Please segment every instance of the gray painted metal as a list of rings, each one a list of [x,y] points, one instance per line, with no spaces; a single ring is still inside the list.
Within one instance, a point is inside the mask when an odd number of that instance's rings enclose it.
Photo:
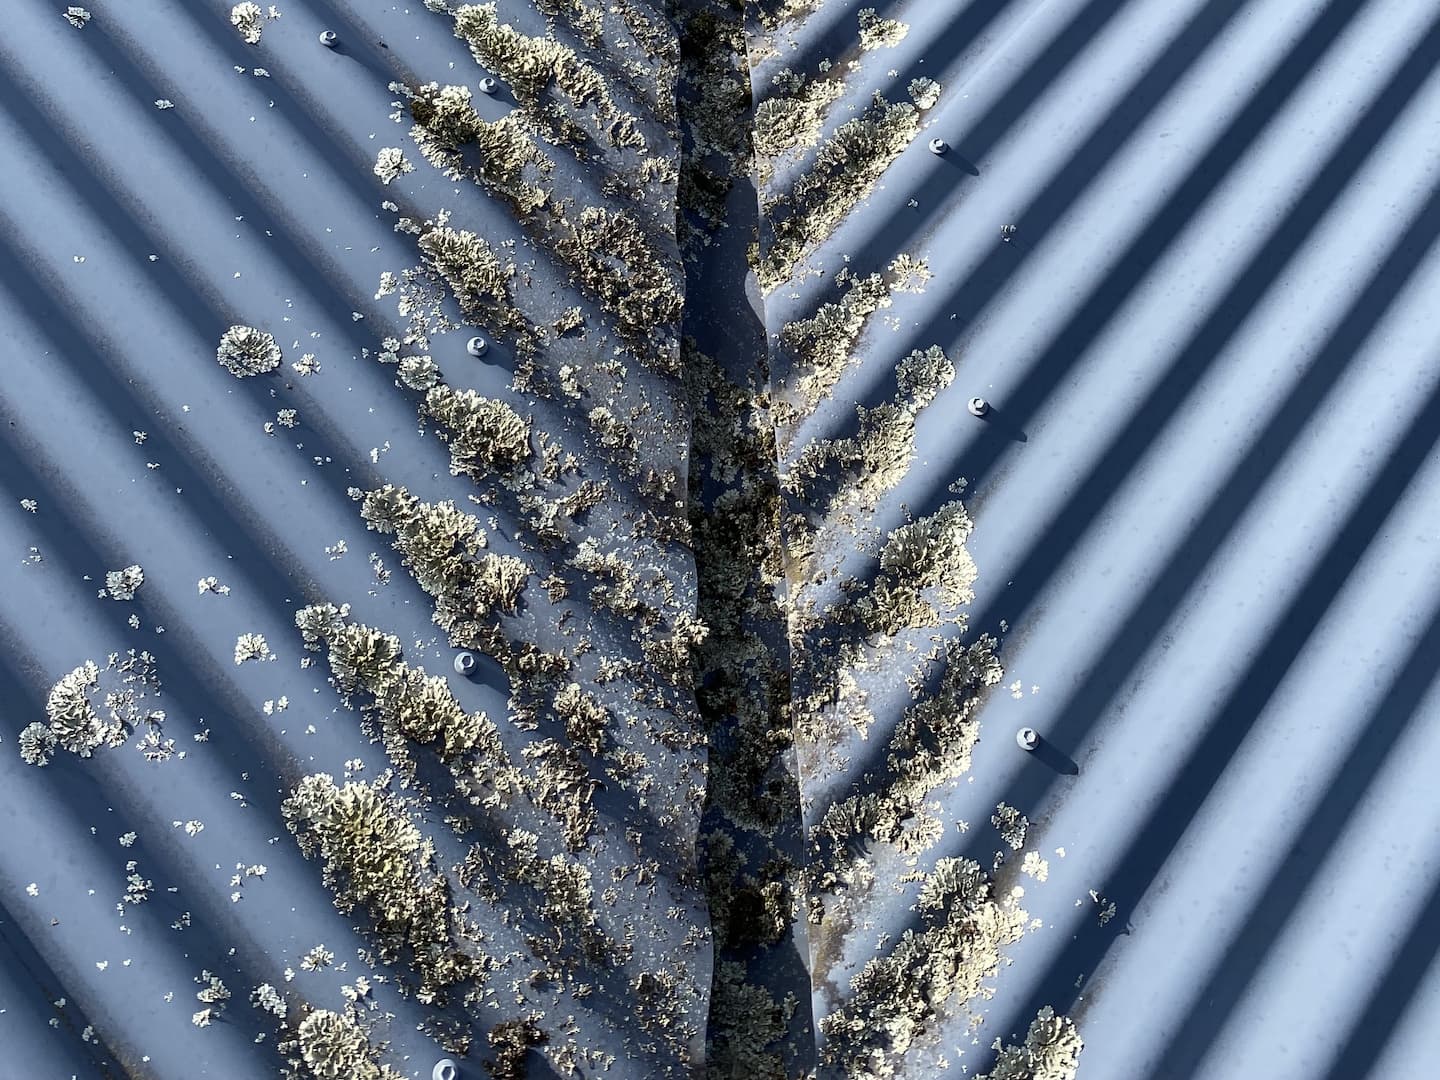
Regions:
[[[916,141],[811,261],[829,272],[781,286],[766,301],[771,333],[833,294],[831,273],[879,271],[898,251],[926,257],[935,276],[922,296],[902,296],[862,341],[863,356],[793,441],[854,432],[854,403],[881,400],[896,360],[934,342],[958,362],[956,383],[919,418],[919,460],[868,523],[882,532],[947,500],[946,485],[965,477],[979,578],[969,631],[1000,634],[1007,684],[989,698],[971,774],[944,792],[942,818],[965,823],[920,861],[967,853],[987,866],[1000,841],[984,823],[1001,800],[1029,815],[1031,847],[1049,862],[1047,882],[1001,870],[1043,925],[1013,948],[974,1033],[962,1014],[907,1060],[906,1076],[983,1070],[993,1038],[1016,1039],[1042,1004],[1074,1015],[1086,1042],[1081,1074],[1104,1077],[1421,1077],[1433,1074],[1440,913],[1435,672],[1440,665],[1435,514],[1440,478],[1440,390],[1434,361],[1440,208],[1433,120],[1440,102],[1440,6],[1384,0],[973,2],[882,8],[911,27],[897,48],[863,54],[826,133],[880,88],[894,98],[919,74],[945,87]],[[835,970],[815,972],[817,1018],[846,993],[847,976],[913,920],[914,887],[877,893]],[[786,28],[778,54],[753,72],[757,96],[782,65],[807,74],[854,43],[856,0]],[[845,792],[868,758],[857,741],[846,770],[804,778],[809,818]],[[837,535],[832,565],[854,575],[869,565]],[[1033,756],[1016,748],[1015,731],[1028,724],[1045,739]],[[995,408],[983,421],[965,410],[976,394]],[[1105,926],[1090,890],[1117,907]]]
[[[919,419],[920,459],[869,523],[883,530],[935,507],[965,477],[980,576],[969,631],[1001,634],[1007,686],[990,696],[971,775],[944,792],[943,818],[971,823],[922,859],[968,853],[987,865],[999,841],[983,823],[1001,800],[1026,812],[1048,881],[1001,870],[1043,926],[1014,946],[976,1034],[959,1017],[906,1062],[909,1076],[984,1069],[991,1039],[1017,1037],[1042,1003],[1077,1017],[1088,1076],[1426,1077],[1436,1056],[1440,919],[1434,674],[1440,662],[1440,574],[1434,561],[1440,403],[1433,310],[1440,212],[1434,139],[1440,7],[1399,0],[1004,0],[877,6],[911,28],[896,48],[853,55],[856,0],[786,29],[787,47],[753,72],[758,92],[781,65],[809,72],[829,56],[858,60],[827,131],[872,95],[927,74],[945,87],[920,136],[813,261],[866,273],[903,251],[927,257],[935,276],[924,295],[895,297],[896,332],[872,326],[862,360],[796,438],[850,432],[856,403],[880,400],[897,358],[934,342],[958,359],[958,379]],[[429,623],[428,602],[363,526],[345,489],[391,480],[463,500],[442,446],[414,429],[414,406],[369,359],[388,314],[370,299],[380,272],[414,261],[377,206],[373,151],[391,141],[389,80],[481,76],[442,17],[400,7],[291,4],[256,51],[234,36],[220,3],[106,10],[76,31],[40,0],[15,0],[0,49],[0,125],[10,178],[0,216],[0,319],[9,345],[0,395],[0,550],[10,553],[0,598],[0,1045],[33,1076],[247,1076],[273,1073],[272,1023],[246,1008],[247,991],[323,941],[349,968],[296,974],[296,993],[334,1008],[366,945],[285,834],[277,803],[303,771],[385,766],[316,668],[296,669],[295,606],[331,597],[406,640],[408,659],[447,673],[454,658]],[[166,726],[186,757],[151,767],[129,748],[34,769],[19,762],[14,741],[56,678],[85,659],[134,646],[156,655]],[[276,325],[325,366],[313,379],[238,384],[208,360],[230,320]],[[913,889],[880,897],[834,970],[816,973],[818,1017],[878,941],[912,920]],[[610,1075],[649,1075],[623,1031],[632,1004],[617,992],[548,1007],[577,1015],[587,1044],[622,1058]],[[447,205],[494,237],[522,235],[497,205],[422,170],[393,186],[424,215]],[[373,992],[406,1075],[427,1076],[442,1052],[417,1030],[424,1008],[381,984]],[[641,949],[637,969],[659,965],[703,918],[685,882],[661,882],[651,907],[687,912]],[[831,294],[828,274],[776,289],[764,309],[771,332]],[[508,372],[466,357],[463,330],[443,344],[447,377],[501,396]],[[200,970],[222,975],[237,996],[219,1024],[190,1024]],[[449,681],[466,705],[504,714],[504,680],[489,667],[476,682]],[[858,745],[848,769],[802,779],[812,817],[864,767]],[[136,602],[96,599],[104,573],[136,561],[148,576]],[[283,661],[234,667],[229,652],[239,633],[262,632]],[[156,887],[151,901],[116,912],[130,858]],[[303,425],[286,439],[260,430],[278,407],[297,407]],[[398,573],[380,589],[362,555],[374,548]],[[683,786],[694,761],[659,765],[660,787]],[[197,596],[189,583],[214,573],[233,595]],[[867,560],[836,543],[834,566],[863,574]],[[231,896],[236,864],[268,866]],[[653,443],[656,464],[683,462],[683,448]],[[1032,755],[1015,746],[1022,725],[1044,739]],[[660,552],[683,591],[688,560]],[[504,13],[536,31],[543,20],[518,6]],[[694,968],[692,1018],[709,973]],[[719,327],[718,290],[699,320]],[[694,824],[672,836],[677,863]]]
[[[340,986],[366,973],[367,935],[341,914],[281,822],[278,803],[305,772],[376,776],[387,764],[328,686],[324,661],[303,670],[294,610],[321,599],[353,603],[356,617],[402,638],[408,661],[444,675],[464,707],[506,716],[506,678],[487,660],[473,682],[450,673],[454,655],[430,622],[430,605],[381,538],[367,532],[346,489],[394,482],[430,499],[465,500],[476,488],[449,473],[449,456],[372,353],[397,326],[391,303],[372,300],[381,273],[415,263],[414,245],[378,206],[389,197],[419,218],[450,208],[454,222],[499,241],[524,235],[500,204],[425,167],[383,189],[370,170],[381,145],[409,145],[407,126],[392,123],[391,80],[476,82],[483,75],[445,17],[413,5],[289,2],[253,48],[228,25],[229,4],[162,0],[139,9],[96,1],[86,27],[73,29],[50,2],[10,3],[0,53],[0,129],[8,171],[0,223],[0,322],[7,343],[0,397],[0,642],[0,1038],[7,1076],[274,1076],[274,1021],[248,1006],[251,988],[270,981],[292,1001],[341,1009]],[[644,808],[622,792],[599,795],[604,840],[588,858],[600,892],[622,865],[655,856],[667,874],[601,915],[613,934],[633,937],[634,960],[596,978],[593,996],[541,987],[462,1020],[477,1042],[460,1075],[480,1076],[489,1026],[533,1006],[593,1053],[614,1055],[613,1075],[658,1075],[677,1063],[635,1026],[636,980],[645,972],[677,971],[676,1019],[701,1031],[708,971],[704,909],[687,874],[698,815],[696,754],[666,747],[639,728],[656,786]],[[16,733],[43,714],[48,686],[79,663],[130,647],[155,655],[166,732],[183,754],[156,766],[128,746],[33,769],[16,754]],[[693,567],[685,550],[635,536],[636,496],[595,513],[588,529],[693,599]],[[371,976],[391,1062],[409,1076],[428,1076],[443,1051],[418,1026],[434,1012]],[[237,381],[213,360],[220,333],[234,321],[272,328],[287,362],[274,376]],[[466,355],[466,330],[431,343],[449,383],[506,398],[513,357],[497,341],[482,362]],[[519,402],[596,476],[611,475],[562,403]],[[532,320],[579,303],[594,325],[605,316],[537,253]],[[191,1023],[202,968],[222,977],[234,995],[221,1020],[201,1031]],[[629,392],[649,402],[656,427],[685,420],[672,388],[636,368]],[[142,564],[147,580],[132,603],[96,598],[107,570]],[[280,661],[236,666],[231,658],[237,634],[262,633]],[[116,912],[131,858],[155,887],[150,901]],[[523,925],[503,926],[479,906],[471,912],[498,945],[524,953]],[[650,437],[641,463],[683,469],[684,445]],[[620,652],[629,630],[582,608],[578,620]],[[437,819],[424,822],[447,864],[465,849]],[[336,955],[328,971],[301,971],[300,956],[322,942]],[[268,435],[261,427],[282,407],[298,409],[300,427]],[[513,4],[503,13],[529,32],[544,32],[539,13]],[[304,351],[317,354],[323,370],[302,380],[287,366]],[[516,525],[499,509],[491,546],[504,551]],[[213,573],[233,592],[198,596],[194,582]],[[514,104],[503,96],[476,100],[493,120]],[[365,558],[373,550],[394,574],[382,587]],[[646,136],[674,151],[670,133],[651,117]],[[237,866],[268,868],[233,885]],[[660,189],[647,215],[666,221]],[[596,183],[572,162],[570,184]],[[326,28],[339,35],[332,50],[317,41]],[[525,739],[505,729],[512,752]]]

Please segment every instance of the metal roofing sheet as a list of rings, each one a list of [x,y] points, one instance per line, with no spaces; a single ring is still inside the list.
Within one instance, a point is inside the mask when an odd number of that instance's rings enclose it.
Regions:
[[[1436,9],[1404,3],[1078,3],[894,5],[880,12],[910,26],[894,49],[843,54],[862,5],[833,5],[788,26],[754,75],[756,97],[785,96],[772,77],[783,67],[821,78],[831,57],[846,86],[823,129],[827,138],[877,91],[902,101],[909,79],[928,75],[944,88],[918,134],[858,205],[766,299],[771,334],[846,294],[834,275],[880,272],[899,251],[927,260],[933,279],[872,317],[836,387],[787,432],[791,470],[802,446],[866,434],[855,409],[895,399],[895,365],[913,349],[939,344],[958,368],[953,384],[917,415],[915,462],[869,514],[813,504],[821,547],[810,595],[824,605],[871,578],[886,531],[938,509],[962,477],[977,576],[965,634],[998,636],[1004,682],[987,695],[969,774],[935,792],[944,838],[917,858],[872,842],[873,891],[850,886],[850,915],[825,919],[843,944],[817,957],[817,1023],[853,999],[849,979],[923,921],[914,886],[890,889],[898,872],[933,870],[937,857],[970,856],[987,868],[1003,842],[985,823],[1001,802],[1028,816],[1028,873],[1011,854],[994,874],[997,895],[1018,884],[1037,928],[1009,947],[990,999],[942,1011],[908,1054],[862,1067],[918,1075],[986,1069],[991,1039],[1016,1040],[1044,1004],[1075,1017],[1085,1042],[1082,1071],[1101,1076],[1426,1076],[1432,1051],[1428,980],[1434,944],[1433,802],[1425,781],[1436,650],[1433,622],[1434,320]],[[812,830],[829,807],[866,788],[903,703],[902,652],[870,642],[864,686],[877,721],[866,740],[846,736],[802,778]],[[825,143],[776,173],[769,195],[791,194]],[[1022,725],[1046,740],[1032,756],[1014,745]],[[809,372],[777,341],[792,386]],[[975,394],[993,406],[983,421],[965,411]]]
[[[1429,728],[1440,649],[1432,552],[1440,394],[1433,372],[1437,8],[1400,0],[957,0],[953,3],[499,3],[502,47],[460,40],[447,5],[289,3],[247,44],[226,3],[95,6],[88,20],[38,0],[16,0],[0,48],[0,122],[11,178],[0,214],[0,318],[10,346],[0,393],[0,542],[13,559],[1,598],[0,1040],[31,1075],[264,1076],[316,1047],[304,1018],[348,1014],[403,1075],[426,1076],[444,1052],[472,1073],[653,1075],[710,1071],[770,1076],[821,1076],[1033,1075],[990,1042],[1018,1043],[1043,1005],[1078,1023],[1086,1075],[1166,1077],[1429,1075],[1439,926]],[[441,953],[372,964],[391,945],[324,853],[298,849],[281,806],[309,773],[366,783],[389,769],[419,832],[401,865],[420,896],[432,864],[457,904],[444,940],[497,965],[469,1001],[414,993]],[[26,764],[20,734],[85,660],[137,744]],[[425,402],[432,354],[444,383],[511,404],[532,421],[534,468],[497,485],[472,477],[500,437],[463,443],[455,413]],[[447,513],[355,499],[388,483],[472,515],[488,546],[396,549],[362,515]],[[413,753],[386,708],[453,702],[498,719],[499,756]],[[455,584],[509,554],[530,564],[523,604],[488,631]],[[287,366],[238,380],[211,358],[232,323],[273,330]],[[397,641],[439,683],[408,682],[378,639],[311,612],[328,650],[305,652],[296,611],[326,601]],[[477,120],[517,124],[541,157],[473,152]],[[541,82],[576,80],[530,99],[523,62],[540,34],[567,49]],[[425,238],[459,244],[448,278],[421,257]],[[451,673],[458,645],[492,653],[472,680]],[[482,363],[439,311],[494,338]],[[527,1016],[550,1041],[503,1061]],[[572,711],[594,697],[609,723],[597,736]],[[493,295],[480,271],[490,256],[515,265]],[[145,577],[131,600],[108,575],[134,563]],[[268,982],[290,1006],[283,1022],[251,990]],[[430,80],[471,88],[468,104],[421,89]],[[556,655],[570,663],[558,682],[530,675]],[[753,228],[764,296],[745,266]],[[684,313],[665,299],[684,268]]]
[[[702,766],[689,691],[640,648],[678,633],[694,603],[693,562],[673,530],[688,421],[673,379],[646,366],[674,354],[677,326],[660,318],[640,343],[613,312],[628,295],[586,293],[552,246],[587,205],[603,208],[615,238],[628,213],[660,278],[680,280],[674,235],[673,30],[642,4],[619,5],[593,25],[619,53],[590,49],[564,24],[553,33],[598,67],[655,161],[646,185],[626,185],[636,155],[597,127],[588,149],[550,144],[555,213],[526,219],[470,182],[428,166],[413,143],[403,90],[430,79],[474,87],[485,74],[445,13],[394,5],[283,4],[252,45],[231,25],[230,4],[155,3],[138,12],[99,2],[77,28],[46,2],[9,7],[0,70],[10,179],[1,227],[0,323],[6,327],[1,529],[12,558],[1,605],[4,716],[4,1041],[35,1075],[258,1076],[281,1069],[273,1046],[314,1009],[354,1012],[404,1075],[425,1076],[447,1051],[478,1076],[499,1022],[539,1017],[547,1040],[530,1065],[667,1074],[698,1055],[709,976],[708,923],[692,874]],[[282,820],[282,802],[307,773],[366,783],[397,762],[361,731],[359,704],[337,701],[325,656],[304,653],[296,611],[322,601],[351,604],[350,617],[400,639],[406,662],[442,676],[431,700],[489,713],[529,795],[481,808],[469,757],[420,759],[413,813],[451,898],[450,942],[493,967],[436,1002],[414,989],[434,955],[371,964],[398,932],[371,928],[375,899],[342,911]],[[369,532],[354,494],[391,483],[470,512],[498,551],[527,560],[523,608],[502,621],[499,657],[467,682],[392,539]],[[399,318],[380,277],[421,263],[413,234],[437,230],[445,216],[518,264],[505,288],[531,329],[498,327],[484,363],[466,355],[466,329],[438,333],[422,280]],[[453,426],[395,380],[394,353],[433,354],[447,383],[511,403],[533,422],[532,471],[499,490],[452,470]],[[45,716],[51,685],[93,659],[101,693],[145,690],[127,709],[155,762],[128,746],[28,766],[16,750],[21,729]],[[238,380],[215,361],[223,332],[237,322],[274,331],[286,364],[274,372]],[[574,753],[550,698],[572,680],[604,707],[603,753]],[[558,684],[524,677],[529,646],[571,658]],[[145,576],[132,601],[105,596],[106,574],[137,563]],[[398,145],[417,167],[382,185],[376,153]],[[518,108],[508,83],[474,106],[492,122]],[[284,1024],[250,996],[259,984],[275,986],[290,1008]],[[541,13],[515,4],[503,13],[526,34],[546,33]],[[238,638],[251,633],[278,662],[240,661]],[[603,486],[600,506],[560,501],[585,481]],[[461,623],[451,640],[486,652],[487,634]],[[653,631],[642,640],[623,611],[626,591]],[[548,329],[573,305],[581,333]],[[317,945],[334,955],[328,967],[301,963]],[[423,847],[410,880],[428,889]],[[228,1003],[207,990],[210,972],[225,983]],[[314,355],[318,373],[290,367]],[[527,358],[525,335],[546,345]]]

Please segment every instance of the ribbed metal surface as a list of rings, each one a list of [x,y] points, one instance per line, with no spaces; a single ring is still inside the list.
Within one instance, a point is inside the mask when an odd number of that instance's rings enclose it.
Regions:
[[[393,83],[475,84],[483,73],[444,13],[391,4],[285,3],[254,46],[240,39],[222,2],[96,5],[83,29],[40,0],[15,0],[0,48],[0,132],[8,165],[0,214],[0,323],[7,343],[0,394],[0,791],[0,1039],[11,1067],[36,1076],[263,1076],[278,1072],[277,1020],[250,1005],[250,990],[271,982],[292,1007],[341,1010],[358,975],[371,977],[371,1037],[406,1076],[430,1076],[441,1018],[473,1036],[461,1075],[481,1075],[495,1022],[534,1015],[552,1042],[528,1054],[530,1073],[624,1076],[693,1070],[711,1003],[710,919],[695,864],[707,747],[686,687],[655,689],[640,639],[572,558],[587,537],[637,570],[657,611],[705,611],[707,578],[664,524],[645,469],[686,471],[693,388],[645,369],[598,302],[503,203],[421,161]],[[791,599],[823,606],[872,581],[885,534],[959,496],[975,524],[966,545],[979,571],[962,638],[995,635],[1005,677],[985,695],[971,768],[924,800],[939,839],[916,853],[876,844],[861,852],[877,876],[839,919],[793,925],[759,946],[730,926],[715,959],[771,997],[710,1027],[730,1071],[798,1076],[820,1045],[821,1076],[843,1075],[848,1048],[815,1032],[853,1003],[852,976],[925,921],[916,894],[941,857],[973,857],[1034,919],[980,998],[944,1004],[905,1053],[874,1058],[874,1075],[975,1075],[1047,1005],[1074,1018],[1085,1041],[1081,1076],[1164,1078],[1430,1076],[1435,1057],[1440,895],[1434,675],[1440,664],[1436,328],[1440,7],[1399,0],[981,0],[872,6],[907,26],[892,42],[861,49],[862,0],[844,0],[765,28],[776,3],[747,11],[756,100],[782,95],[781,69],[839,84],[818,131],[822,143],[880,94],[897,103],[921,76],[942,86],[908,147],[760,302],[740,279],[754,197],[743,182],[728,194],[728,227],[686,247],[686,315],[649,335],[662,352],[682,329],[766,419],[765,383],[779,400],[779,474],[814,440],[856,437],[858,411],[895,399],[898,361],[935,344],[956,364],[955,381],[916,414],[916,459],[872,509],[814,507],[818,579],[791,580]],[[532,893],[505,881],[468,911],[509,965],[481,1008],[422,1004],[365,961],[376,940],[361,914],[344,914],[285,826],[280,803],[306,773],[373,779],[388,765],[295,630],[296,610],[327,600],[402,641],[407,662],[444,676],[460,704],[496,717],[511,756],[558,726],[546,711],[537,734],[505,722],[514,688],[495,664],[462,681],[427,597],[349,494],[387,483],[472,511],[501,551],[542,566],[507,631],[578,659],[574,678],[625,717],[616,739],[644,756],[642,792],[593,763],[598,824],[587,850],[604,930],[634,947],[619,963],[528,982],[530,937],[551,930]],[[375,353],[405,326],[376,283],[418,261],[396,214],[431,220],[442,210],[517,259],[526,321],[545,325],[579,305],[590,336],[546,339],[539,372],[627,370],[619,390],[550,395],[511,389],[516,352],[499,334],[484,364],[464,355],[465,328],[430,342],[446,382],[513,403],[609,492],[554,551],[526,552],[518,506],[450,472],[451,455]],[[705,844],[736,843],[751,882],[804,887],[796,808],[812,830],[834,803],[904,774],[884,757],[916,667],[902,646],[866,644],[869,737],[810,742],[749,759],[750,720],[704,699],[714,793],[740,776],[774,804],[768,829],[737,821],[723,798],[706,807]],[[16,745],[60,676],[94,659],[108,689],[134,670],[130,649],[152,657],[170,760],[149,763],[132,744],[27,766]],[[678,155],[673,68],[616,27],[672,33],[659,8],[616,4],[600,39],[559,4],[500,4],[501,19],[571,44],[597,63],[659,159]],[[835,275],[884,272],[899,254],[926,260],[931,278],[871,316],[835,386],[808,410],[781,329],[843,295]],[[666,272],[680,273],[673,181],[606,146],[554,153],[553,197],[634,211]],[[214,362],[216,342],[232,322],[271,329],[287,355],[275,374],[237,381]],[[770,481],[764,468],[724,481],[724,446],[699,453],[690,519],[728,533],[726,494]],[[605,453],[587,414],[602,404],[634,421],[635,451]],[[1002,802],[1028,816],[1029,874],[987,822]],[[437,803],[416,818],[447,868],[467,851]],[[524,805],[499,815],[498,828],[540,831],[543,852],[563,852],[559,823]],[[757,185],[762,205],[813,169],[816,147],[780,162]],[[222,977],[233,997],[216,1023],[195,1027],[202,971]],[[403,146],[418,168],[383,187],[371,169],[381,146]],[[134,601],[101,598],[106,573],[135,563],[146,575]],[[742,628],[780,655],[778,611],[756,603]],[[791,608],[803,694],[811,643],[833,641]],[[278,660],[234,664],[237,636],[262,633]],[[596,677],[598,654],[637,662],[619,681]],[[537,578],[553,570],[570,584],[569,599],[545,599]],[[757,706],[773,725],[785,660]],[[786,992],[803,994],[808,964],[813,1000],[776,1019]],[[476,105],[492,121],[515,105],[504,90]],[[741,671],[721,655],[700,696]],[[123,901],[130,872],[151,883],[148,901]],[[323,943],[335,965],[309,972],[300,958]],[[734,882],[710,880],[710,901],[735,902]],[[1022,724],[1044,738],[1033,755],[1015,746]],[[308,351],[322,371],[302,378],[288,364]],[[745,542],[770,552],[758,512]],[[229,595],[195,589],[213,574]]]
[[[474,1037],[461,1076],[480,1076],[497,1022],[535,1014],[550,1043],[527,1058],[535,1076],[578,1049],[582,1075],[661,1075],[698,1056],[709,979],[708,922],[692,876],[704,752],[687,736],[694,702],[682,688],[663,709],[636,674],[598,683],[591,664],[602,655],[644,663],[626,621],[589,604],[594,577],[564,565],[587,535],[635,570],[646,603],[673,587],[675,611],[694,610],[693,562],[681,543],[654,536],[656,499],[641,495],[626,459],[596,453],[585,414],[599,403],[636,416],[635,472],[684,468],[686,416],[673,381],[647,372],[601,310],[499,202],[421,161],[390,82],[475,85],[483,74],[446,14],[392,4],[286,3],[252,46],[229,24],[230,3],[92,4],[89,24],[74,29],[52,3],[23,0],[8,6],[0,63],[0,128],[8,170],[0,216],[0,321],[7,345],[0,399],[0,545],[7,555],[0,609],[0,894],[0,1073],[45,1076],[247,1077],[278,1074],[276,1020],[249,1005],[251,989],[268,981],[289,999],[291,1028],[307,1006],[342,1011],[341,986],[369,976],[371,1038],[404,1075],[429,1077],[440,1051],[432,1024],[446,1018]],[[450,884],[505,965],[481,1007],[429,1006],[394,990],[405,971],[362,961],[375,942],[362,912],[343,916],[281,819],[280,803],[305,773],[373,780],[388,764],[330,686],[323,652],[306,668],[294,613],[316,601],[352,604],[351,617],[400,638],[407,662],[443,676],[462,706],[496,718],[510,755],[557,727],[547,711],[533,736],[507,723],[507,676],[486,660],[473,683],[458,677],[427,598],[383,537],[368,531],[349,490],[396,483],[427,500],[451,499],[480,518],[493,551],[523,554],[514,502],[472,503],[483,487],[450,472],[450,454],[376,353],[406,329],[392,299],[375,299],[380,276],[419,261],[384,199],[418,221],[448,209],[452,226],[475,231],[522,263],[521,311],[537,324],[581,306],[589,336],[554,344],[537,363],[542,373],[612,355],[631,370],[622,392],[581,401],[511,391],[516,355],[500,334],[483,363],[465,354],[466,328],[429,343],[447,383],[508,401],[576,459],[580,476],[611,483],[610,495],[558,549],[527,558],[571,581],[572,602],[551,604],[533,577],[513,633],[548,649],[575,650],[575,630],[596,648],[570,675],[615,705],[614,740],[640,754],[645,792],[595,762],[597,824],[586,852],[601,926],[631,957],[548,981],[526,941],[552,931],[533,894],[498,880],[493,904]],[[161,685],[142,705],[162,709],[176,756],[154,764],[129,745],[31,767],[18,756],[17,733],[44,716],[49,687],[78,664],[147,649]],[[676,155],[672,123],[655,114],[674,93],[674,67],[629,44],[624,59],[650,83],[612,82],[659,158]],[[286,366],[258,378],[234,379],[214,359],[221,333],[234,322],[272,330]],[[677,281],[672,181],[655,180],[633,205]],[[600,192],[609,152],[597,149],[589,165],[559,155],[557,197],[615,207],[624,197]],[[202,970],[220,976],[233,996],[219,1020],[202,1030],[191,1024]],[[467,852],[437,805],[417,819],[444,869]],[[541,856],[564,849],[555,820],[521,807],[498,824],[538,830]],[[418,168],[384,188],[371,170],[381,146],[402,146]],[[106,572],[141,564],[146,580],[132,602],[101,598]],[[276,661],[233,662],[237,636],[262,633]],[[153,887],[149,901],[120,905],[130,859]],[[539,11],[512,3],[500,15],[530,35],[547,32]],[[336,958],[325,971],[302,970],[301,957],[322,943]],[[493,121],[515,106],[505,89],[476,105]],[[626,14],[671,34],[657,13],[633,3]],[[313,352],[321,371],[302,378],[289,364]],[[650,348],[673,344],[678,326],[656,326]],[[278,409],[296,409],[298,426],[275,425]],[[366,556],[374,552],[391,575],[382,585]],[[212,574],[230,594],[196,590]],[[317,42],[323,28],[339,34],[335,50]]]
[[[895,100],[921,74],[944,86],[916,141],[809,261],[827,272],[779,286],[766,301],[771,333],[839,295],[830,275],[880,271],[899,251],[928,259],[934,279],[875,318],[860,343],[861,362],[797,431],[791,453],[813,437],[855,434],[854,403],[886,400],[895,363],[912,349],[938,343],[957,364],[955,384],[919,416],[917,463],[863,524],[879,535],[942,504],[959,477],[976,527],[968,546],[980,570],[967,633],[998,635],[1005,682],[989,695],[970,775],[939,792],[945,835],[917,864],[963,853],[988,866],[1001,841],[985,823],[1002,801],[1031,819],[1027,846],[1049,862],[1043,884],[1008,862],[996,887],[1023,886],[1025,909],[1044,924],[1011,948],[973,1033],[964,1009],[923,1038],[902,1065],[906,1076],[983,1070],[993,1038],[1016,1039],[1042,1004],[1074,1015],[1086,1043],[1080,1073],[1099,1077],[1428,1076],[1435,1056],[1436,802],[1434,795],[1435,528],[1440,403],[1435,376],[1439,11],[1431,4],[1387,2],[1092,2],[908,4],[880,11],[910,25],[898,46],[862,55],[826,125],[827,134],[879,89]],[[832,969],[815,971],[817,1019],[847,998],[849,977],[915,921],[914,887],[874,890]],[[821,60],[854,54],[858,4],[834,4],[786,27],[752,82],[763,97],[779,67],[816,75]],[[812,822],[884,748],[875,734],[841,748],[842,767],[804,778]],[[839,530],[823,565],[863,576],[871,565]],[[1012,736],[1024,724],[1043,734],[1042,751],[1026,756]],[[965,401],[978,393],[995,405],[985,422],[967,415]],[[937,157],[924,144],[938,134],[951,149]],[[813,154],[774,181],[782,191]],[[874,850],[880,867],[911,868]]]

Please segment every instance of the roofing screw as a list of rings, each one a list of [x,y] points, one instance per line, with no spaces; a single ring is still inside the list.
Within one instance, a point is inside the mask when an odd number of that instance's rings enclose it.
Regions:
[[[499,85],[498,80],[493,77],[487,76],[481,78],[478,83],[478,88],[483,94],[492,95],[498,91]]]
[[[1012,224],[1005,224],[1001,230],[1001,239],[1005,242],[1009,242],[1013,239],[1017,232],[1017,227]]]
[[[488,341],[482,336],[477,335],[469,339],[466,347],[469,354],[473,357],[481,357],[487,352],[489,345]]]
[[[968,411],[974,416],[978,418],[982,418],[988,414],[990,410],[990,405],[984,398],[976,396],[969,399],[967,406]]]
[[[324,46],[328,48],[334,48],[338,43],[338,34],[332,30],[325,30],[320,33],[319,38],[319,42]]]
[[[944,139],[939,137],[935,137],[930,140],[928,146],[931,153],[938,155],[943,155],[948,149],[948,145]]]
[[[459,675],[468,677],[475,672],[478,662],[474,653],[469,651],[461,651],[455,656],[453,664],[455,670]],[[436,1066],[438,1076],[439,1066]]]
[[[1016,733],[1016,740],[1021,749],[1028,752],[1036,749],[1040,742],[1040,738],[1038,734],[1034,729],[1027,727],[1023,727]]]
[[[432,1069],[432,1080],[457,1080],[459,1073],[456,1063],[451,1059],[446,1058],[438,1061]]]

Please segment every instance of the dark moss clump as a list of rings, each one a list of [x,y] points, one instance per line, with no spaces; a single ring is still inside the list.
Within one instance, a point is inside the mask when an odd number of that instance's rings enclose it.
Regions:
[[[495,1057],[484,1062],[485,1067],[495,1080],[524,1080],[530,1074],[527,1063],[530,1048],[546,1044],[549,1040],[548,1036],[537,1024],[533,1016],[501,1022],[489,1030],[487,1037]]]

